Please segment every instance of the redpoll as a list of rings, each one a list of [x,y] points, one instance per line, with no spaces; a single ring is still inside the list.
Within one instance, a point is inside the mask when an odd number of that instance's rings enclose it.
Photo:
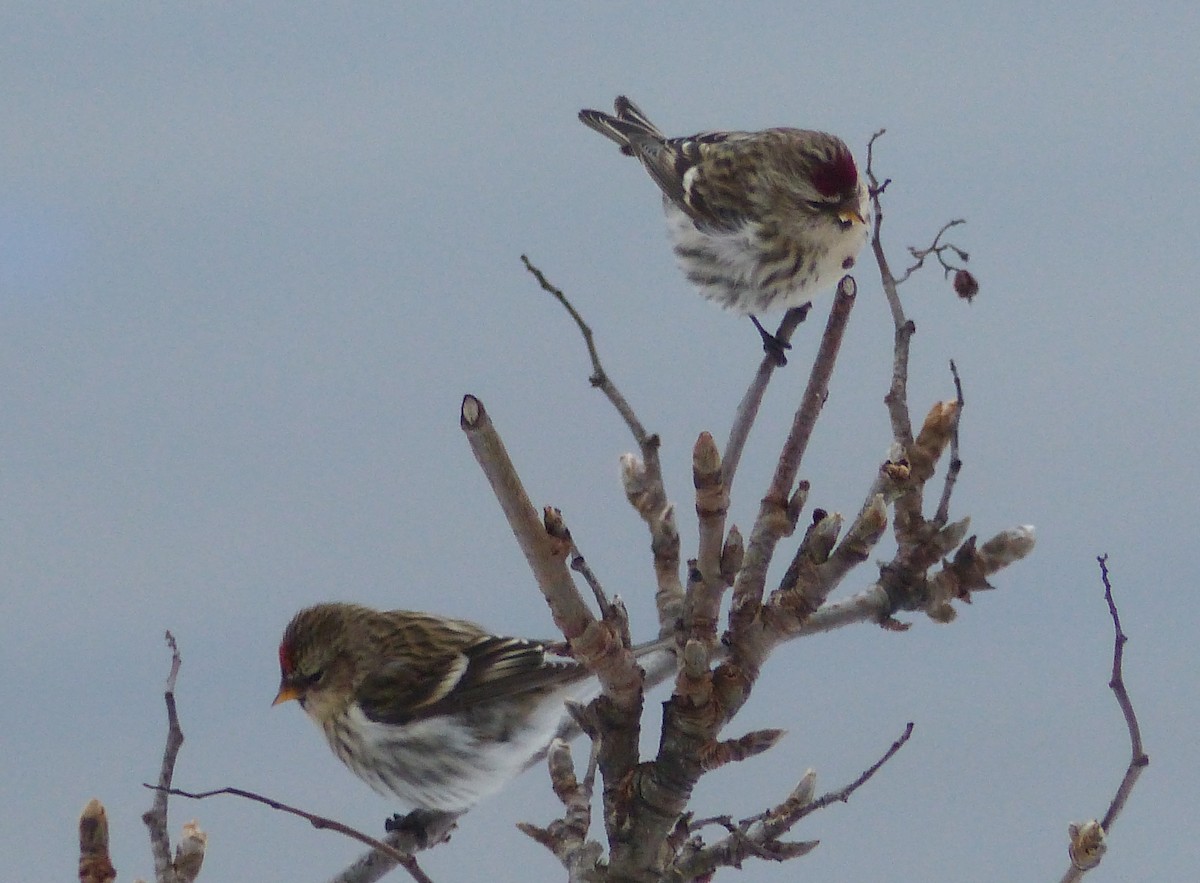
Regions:
[[[774,128],[756,132],[708,132],[681,138],[666,138],[627,97],[616,98],[614,116],[595,110],[581,110],[580,121],[619,144],[623,153],[637,157],[661,190],[671,238],[680,267],[705,297],[744,315],[802,305],[817,291],[835,284],[853,265],[868,236],[869,198],[867,187],[845,142],[828,133],[790,128]]]
[[[391,794],[415,808],[457,813],[465,811],[516,776],[547,747],[566,718],[565,699],[589,697],[589,672],[575,661],[550,661],[548,642],[496,636],[469,622],[403,610],[383,612],[352,604],[328,602],[300,611],[286,627],[279,649],[281,684],[274,704],[295,699],[321,729],[335,754],[358,776],[380,793]],[[656,643],[641,649],[646,653],[663,647]]]

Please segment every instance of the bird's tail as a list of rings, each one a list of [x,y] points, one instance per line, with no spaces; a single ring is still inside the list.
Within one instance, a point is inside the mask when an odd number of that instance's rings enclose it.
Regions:
[[[620,145],[622,153],[629,155],[635,155],[634,147],[642,146],[649,142],[663,142],[666,138],[660,131],[631,100],[624,96],[618,96],[614,103],[615,116],[596,110],[584,109],[579,112],[579,118],[584,124]]]

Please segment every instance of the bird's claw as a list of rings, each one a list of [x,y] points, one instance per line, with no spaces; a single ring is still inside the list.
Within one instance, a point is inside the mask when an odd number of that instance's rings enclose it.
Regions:
[[[755,316],[751,315],[750,317],[762,340],[764,352],[770,357],[777,367],[784,367],[787,363],[785,351],[791,348],[791,344],[780,339],[766,330]]]

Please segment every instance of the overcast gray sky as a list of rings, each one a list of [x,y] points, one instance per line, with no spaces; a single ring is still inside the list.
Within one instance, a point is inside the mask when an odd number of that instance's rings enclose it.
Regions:
[[[953,216],[983,290],[969,307],[930,269],[902,288],[916,325],[911,390],[914,411],[953,394],[946,361],[956,359],[966,388],[961,477],[953,509],[984,536],[1026,522],[1038,526],[1039,547],[948,627],[920,620],[904,635],[862,625],[782,648],[733,731],[780,725],[790,734],[769,754],[704,779],[695,810],[749,815],[781,797],[810,765],[824,788],[847,783],[914,720],[913,742],[850,802],[805,821],[796,834],[823,844],[793,867],[748,864],[740,880],[1056,880],[1065,867],[1067,822],[1102,814],[1128,757],[1125,729],[1106,685],[1112,642],[1094,557],[1107,552],[1130,641],[1125,670],[1153,761],[1114,832],[1099,880],[1184,880],[1195,874],[1197,684],[1196,439],[1200,431],[1197,282],[1199,17],[1194,4],[1023,4],[868,4],[469,4],[321,5],[7,4],[0,12],[0,415],[2,770],[0,878],[62,880],[74,875],[76,815],[92,795],[107,803],[120,879],[153,873],[140,819],[162,750],[166,627],[177,634],[184,657],[178,697],[187,738],[175,779],[181,787],[241,785],[375,831],[393,807],[344,770],[295,705],[272,709],[279,631],[300,606],[331,598],[468,615],[506,633],[550,634],[549,614],[456,425],[461,395],[472,391],[486,402],[536,502],[559,505],[601,579],[629,603],[640,638],[653,632],[647,537],[616,484],[617,459],[632,443],[606,402],[587,385],[588,365],[575,329],[518,264],[527,251],[592,322],[609,369],[649,427],[662,435],[666,477],[691,549],[688,456],[698,431],[722,438],[760,354],[750,326],[698,299],[673,266],[652,181],[574,117],[627,92],[669,133],[793,124],[838,132],[860,153],[879,127],[878,170],[889,178],[885,240],[896,264]],[[827,407],[804,467],[815,506],[854,512],[890,439],[884,409],[892,330],[876,275],[861,264],[860,296]],[[211,837],[204,880],[321,881],[359,853],[356,844],[261,807],[225,798],[174,808],[173,826],[196,816]],[[451,844],[422,859],[436,881],[560,879],[552,858],[511,826],[549,820],[556,806],[538,770],[468,816]],[[748,527],[816,346],[819,320],[799,331],[792,367],[777,377],[742,465],[732,517]],[[870,565],[848,580],[848,591],[871,581]]]

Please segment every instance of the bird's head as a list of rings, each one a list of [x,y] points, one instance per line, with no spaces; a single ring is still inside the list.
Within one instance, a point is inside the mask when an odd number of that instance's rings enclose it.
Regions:
[[[300,611],[286,627],[279,647],[280,685],[273,705],[296,699],[309,715],[319,722],[343,710],[351,699],[356,662],[350,650],[355,608],[346,604],[322,604]]]
[[[811,191],[804,199],[812,208],[831,218],[844,230],[867,223],[869,204],[866,184],[848,147],[840,138],[822,132],[811,132],[803,141],[804,149],[798,152],[798,160],[804,171],[794,179],[802,185],[811,186]]]

